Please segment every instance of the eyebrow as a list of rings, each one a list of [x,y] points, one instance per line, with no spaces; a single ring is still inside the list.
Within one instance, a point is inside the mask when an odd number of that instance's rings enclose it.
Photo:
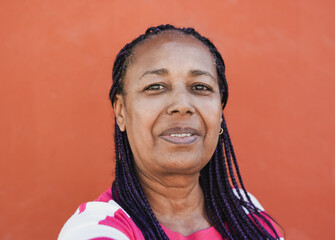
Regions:
[[[191,70],[189,73],[189,75],[193,76],[197,77],[195,76],[200,76],[204,75],[209,77],[213,79],[214,80],[216,80],[214,76],[209,72],[200,70]]]
[[[154,74],[155,75],[161,76],[165,76],[169,73],[167,69],[163,68],[159,69],[156,69],[147,71],[143,74],[141,76],[139,79],[143,78],[146,75]],[[189,75],[193,77],[200,76],[204,75],[209,77],[216,81],[215,77],[209,72],[201,70],[190,70],[188,74]]]
[[[168,74],[168,70],[164,68],[160,69],[156,69],[147,71],[143,74],[141,76],[139,79],[143,78],[146,75],[152,74],[160,76],[163,76]]]

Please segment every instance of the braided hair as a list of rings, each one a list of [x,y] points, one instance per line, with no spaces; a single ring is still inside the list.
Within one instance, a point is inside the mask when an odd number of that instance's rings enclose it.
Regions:
[[[247,240],[279,239],[274,227],[253,203],[244,186],[237,163],[236,158],[223,114],[221,126],[224,132],[220,135],[214,154],[208,163],[200,172],[200,184],[203,189],[205,201],[206,211],[210,222],[222,236],[223,239],[233,240],[240,239]],[[112,194],[113,198],[130,216],[141,231],[145,239],[169,239],[156,218],[151,208],[136,176],[133,155],[128,140],[126,131],[122,132],[119,128],[115,120],[115,149],[116,157],[115,180],[112,186]],[[123,94],[124,78],[135,48],[147,40],[156,36],[166,31],[175,31],[196,38],[208,47],[212,55],[216,65],[222,105],[224,109],[227,102],[228,96],[228,87],[225,75],[225,66],[221,55],[211,41],[207,38],[202,36],[192,28],[177,28],[171,25],[160,25],[160,26],[148,28],[145,33],[124,46],[118,54],[114,63],[113,70],[113,83],[109,94],[112,105],[114,102],[115,94]],[[260,218],[271,230],[276,237],[273,237],[270,232],[266,230],[259,220]]]

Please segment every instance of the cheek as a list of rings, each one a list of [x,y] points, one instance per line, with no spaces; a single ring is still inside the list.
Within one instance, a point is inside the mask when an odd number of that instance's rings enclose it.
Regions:
[[[163,101],[156,101],[147,98],[145,99],[137,98],[139,99],[134,100],[132,106],[130,110],[127,114],[128,115],[127,120],[127,124],[128,128],[132,133],[137,138],[145,140],[148,145],[152,143],[153,130],[155,123],[160,115],[164,106]]]
[[[211,152],[211,155],[213,153],[216,147],[219,136],[219,134],[221,126],[221,121],[220,121],[222,114],[221,103],[219,102],[212,102],[212,104],[206,104],[206,106],[202,108],[203,110],[201,113],[202,118],[205,125],[206,131],[205,139],[204,139],[206,147],[205,148]]]
[[[200,101],[199,102],[199,111],[206,126],[206,131],[210,132],[218,130],[218,133],[221,125],[221,121],[220,121],[222,114],[221,102],[216,100]]]

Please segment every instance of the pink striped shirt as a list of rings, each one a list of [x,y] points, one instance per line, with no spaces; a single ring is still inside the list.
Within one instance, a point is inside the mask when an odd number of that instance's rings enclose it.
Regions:
[[[81,204],[74,214],[64,225],[58,237],[58,240],[82,240],[86,239],[93,240],[145,240],[140,230],[129,216],[112,198],[111,189],[109,189],[101,195],[94,201]],[[222,240],[221,236],[214,227],[211,227],[194,233],[188,236],[184,236],[177,232],[174,232],[162,225],[161,225],[170,240],[202,240],[206,239],[215,240]],[[262,211],[264,210],[257,200],[250,194],[249,194],[253,203]],[[263,225],[269,232],[272,232],[264,222]],[[279,232],[276,233],[281,236]]]

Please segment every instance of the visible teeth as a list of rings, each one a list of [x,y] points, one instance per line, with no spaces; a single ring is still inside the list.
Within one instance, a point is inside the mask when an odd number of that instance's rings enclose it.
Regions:
[[[183,138],[184,137],[188,137],[192,135],[191,133],[183,133],[179,134],[170,134],[170,136],[175,137],[179,137]]]

